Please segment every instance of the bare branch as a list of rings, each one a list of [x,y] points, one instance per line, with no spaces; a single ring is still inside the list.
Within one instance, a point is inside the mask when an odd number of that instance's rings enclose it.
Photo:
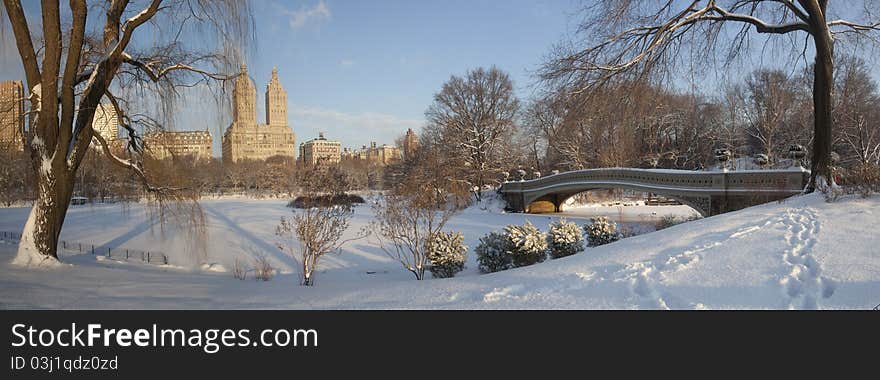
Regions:
[[[180,63],[171,65],[160,69],[153,68],[153,62],[143,62],[134,58],[127,53],[123,52],[123,62],[131,65],[145,73],[153,82],[157,82],[164,78],[170,73],[176,71],[186,71],[199,74],[207,78],[223,81],[233,79],[239,76],[240,72],[232,75],[213,73],[206,70],[200,69],[190,65]]]
[[[81,59],[85,33],[85,27],[87,15],[87,5],[85,0],[71,0],[70,5],[73,21],[69,39],[68,50],[62,82],[61,95],[61,125],[72,125],[75,112],[74,106],[75,98],[74,90]],[[68,128],[60,128],[59,139],[64,143],[71,141],[70,134],[73,132]],[[67,150],[70,146],[64,146],[63,149]]]
[[[106,140],[99,134],[94,134],[93,136],[95,140],[99,142],[103,152],[113,163],[121,167],[129,170],[137,176],[141,181],[145,189],[149,192],[161,194],[166,194],[172,192],[178,192],[184,190],[180,188],[164,187],[156,187],[151,185],[149,179],[146,175],[141,167],[132,161],[116,156],[111,150]]]
[[[40,83],[40,74],[35,51],[28,26],[28,22],[19,0],[4,0],[7,15],[11,23],[17,46],[24,69],[27,81],[27,85],[29,89]]]

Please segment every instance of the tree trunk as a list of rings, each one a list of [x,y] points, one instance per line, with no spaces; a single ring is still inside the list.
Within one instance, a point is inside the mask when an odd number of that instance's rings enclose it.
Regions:
[[[38,178],[37,197],[31,212],[24,227],[16,258],[14,263],[21,265],[38,265],[49,262],[57,262],[58,255],[57,250],[61,229],[66,215],[72,193],[73,177],[64,173],[55,176],[53,169],[46,171],[39,167]]]
[[[412,269],[410,270],[413,274],[418,282],[424,279],[425,269],[423,268],[415,268],[417,269]]]
[[[809,193],[824,185],[822,181],[829,185],[834,185],[834,179],[831,172],[832,132],[832,99],[833,77],[833,42],[824,19],[813,24],[813,35],[816,51],[814,71],[813,96],[814,110],[814,131],[811,164],[811,176],[805,192]]]

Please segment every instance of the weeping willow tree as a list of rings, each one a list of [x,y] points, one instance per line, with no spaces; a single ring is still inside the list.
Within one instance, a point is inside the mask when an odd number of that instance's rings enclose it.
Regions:
[[[836,42],[848,39],[856,43],[876,42],[880,29],[879,4],[871,0],[829,2],[825,0],[602,0],[584,7],[585,20],[581,25],[574,41],[559,46],[543,68],[541,75],[544,80],[573,94],[588,93],[607,83],[616,83],[625,78],[645,78],[661,72],[673,71],[684,62],[681,56],[689,50],[695,64],[706,66],[711,65],[719,55],[728,64],[748,50],[750,37],[755,34],[787,38],[779,42],[777,54],[807,61],[808,52],[813,52],[813,133],[810,181],[805,190],[811,192],[826,181],[831,181],[832,125],[832,104],[834,49]]]
[[[42,0],[39,5],[40,20],[29,20],[20,0],[3,0],[8,23],[0,23],[0,32],[13,34],[21,61],[28,91],[31,164],[37,180],[37,197],[23,231],[15,262],[24,265],[56,262],[58,239],[77,179],[77,172],[90,146],[96,143],[103,153],[102,157],[123,168],[141,185],[150,198],[161,204],[194,199],[189,189],[162,181],[143,164],[145,153],[142,136],[145,132],[164,129],[183,89],[203,86],[221,92],[225,82],[237,75],[236,66],[243,61],[245,42],[253,35],[252,16],[249,3],[243,0],[104,0],[100,1],[70,0],[65,7],[57,0]],[[111,144],[91,127],[100,104],[112,104],[119,125],[128,136],[124,150],[111,149]],[[190,206],[183,208],[198,213],[199,208]],[[155,107],[136,107],[147,103]]]

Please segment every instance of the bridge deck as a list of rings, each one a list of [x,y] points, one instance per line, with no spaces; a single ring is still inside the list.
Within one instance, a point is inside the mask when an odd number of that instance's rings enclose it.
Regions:
[[[810,172],[802,168],[782,170],[710,171],[695,171],[658,169],[604,168],[573,171],[561,173],[529,180],[505,182],[499,189],[507,201],[510,209],[517,211],[526,211],[529,204],[537,200],[545,200],[553,202],[557,207],[569,197],[580,192],[597,189],[621,188],[654,193],[669,196],[690,205],[706,215],[713,214],[712,200],[726,202],[730,197],[753,198],[752,204],[783,198],[802,192]]]

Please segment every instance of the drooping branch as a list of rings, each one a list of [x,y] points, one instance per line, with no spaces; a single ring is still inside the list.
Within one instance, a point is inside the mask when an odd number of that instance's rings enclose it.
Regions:
[[[138,153],[143,153],[142,149],[142,145],[138,145],[138,141],[141,139],[130,122],[130,118],[127,113],[123,112],[118,99],[108,90],[105,94],[115,111],[117,119],[117,124],[125,129],[128,134],[129,141],[128,146],[129,150]]]
[[[106,156],[115,164],[134,173],[141,181],[146,191],[153,193],[164,194],[181,191],[186,189],[167,187],[157,187],[152,185],[151,182],[141,167],[134,162],[117,156],[112,152],[106,140],[99,134],[94,134],[94,139],[98,142]]]
[[[133,58],[130,54],[123,52],[122,56],[123,62],[136,68],[148,76],[154,82],[158,82],[174,71],[186,71],[198,74],[211,79],[223,81],[236,78],[240,73],[232,75],[214,73],[187,64],[179,63],[167,66],[163,68],[156,68],[154,62],[146,62]]]
[[[545,66],[541,76],[546,80],[568,82],[572,81],[581,82],[577,88],[569,89],[576,94],[583,92],[597,84],[602,84],[621,74],[634,71],[638,68],[640,72],[645,73],[655,68],[676,43],[681,43],[685,34],[692,31],[697,24],[707,23],[712,28],[720,23],[731,22],[753,27],[759,34],[784,34],[801,31],[811,34],[812,30],[808,14],[792,1],[782,0],[771,1],[784,5],[778,9],[784,14],[780,23],[770,23],[758,16],[758,1],[738,1],[730,7],[723,7],[711,0],[705,6],[699,7],[700,1],[696,0],[682,7],[680,11],[663,18],[662,13],[672,8],[673,1],[666,2],[661,11],[646,18],[648,20],[665,20],[652,25],[638,25],[612,34],[602,41],[584,50],[562,55]],[[786,13],[794,17],[784,17]],[[592,79],[586,81],[584,75]]]

